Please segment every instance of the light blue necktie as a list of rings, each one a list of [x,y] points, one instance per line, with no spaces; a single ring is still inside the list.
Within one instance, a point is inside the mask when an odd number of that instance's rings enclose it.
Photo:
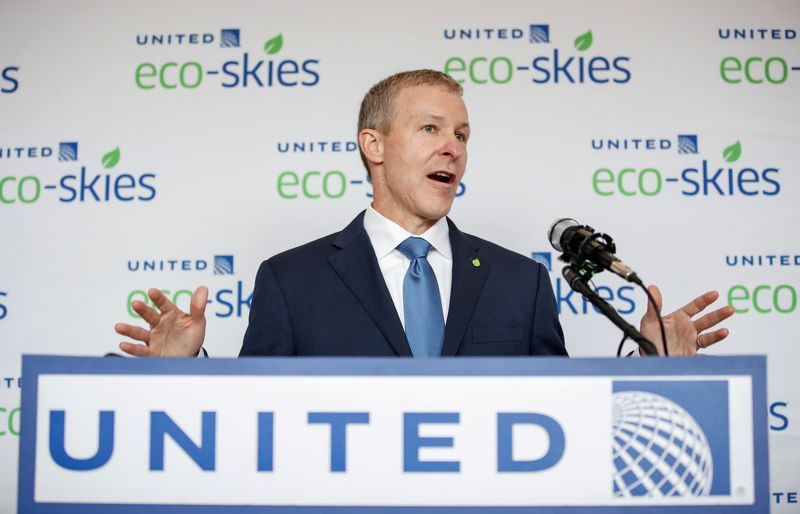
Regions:
[[[412,353],[414,357],[441,357],[445,327],[440,293],[435,274],[427,259],[428,250],[432,247],[426,240],[416,237],[409,237],[396,248],[411,261],[403,281],[403,302],[406,334]]]

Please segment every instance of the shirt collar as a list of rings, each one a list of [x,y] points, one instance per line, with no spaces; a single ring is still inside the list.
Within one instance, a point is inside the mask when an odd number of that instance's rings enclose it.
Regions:
[[[415,236],[379,213],[370,205],[365,212],[364,221],[364,228],[379,260],[395,250],[397,246],[409,237]],[[430,243],[434,249],[447,259],[453,259],[449,237],[449,226],[444,216],[425,232],[417,237],[421,237]]]

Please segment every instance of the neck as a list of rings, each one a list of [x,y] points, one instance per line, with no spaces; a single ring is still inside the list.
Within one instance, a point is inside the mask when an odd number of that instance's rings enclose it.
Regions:
[[[403,215],[397,212],[387,208],[378,202],[373,201],[372,205],[373,209],[387,219],[395,223],[411,234],[415,235],[419,235],[423,233],[433,226],[439,220],[433,220],[416,216]]]

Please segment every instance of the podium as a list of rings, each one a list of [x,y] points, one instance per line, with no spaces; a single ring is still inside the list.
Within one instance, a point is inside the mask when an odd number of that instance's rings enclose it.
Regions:
[[[315,512],[604,512],[763,513],[769,510],[765,357],[729,357],[605,359],[527,358],[376,359],[365,358],[133,359],[24,356],[18,504],[20,513]]]

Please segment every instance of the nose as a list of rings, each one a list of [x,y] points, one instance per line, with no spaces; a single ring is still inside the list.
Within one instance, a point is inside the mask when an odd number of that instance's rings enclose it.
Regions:
[[[440,155],[446,156],[454,160],[455,160],[466,154],[466,148],[463,142],[459,140],[455,134],[453,134],[446,138],[440,150]]]

